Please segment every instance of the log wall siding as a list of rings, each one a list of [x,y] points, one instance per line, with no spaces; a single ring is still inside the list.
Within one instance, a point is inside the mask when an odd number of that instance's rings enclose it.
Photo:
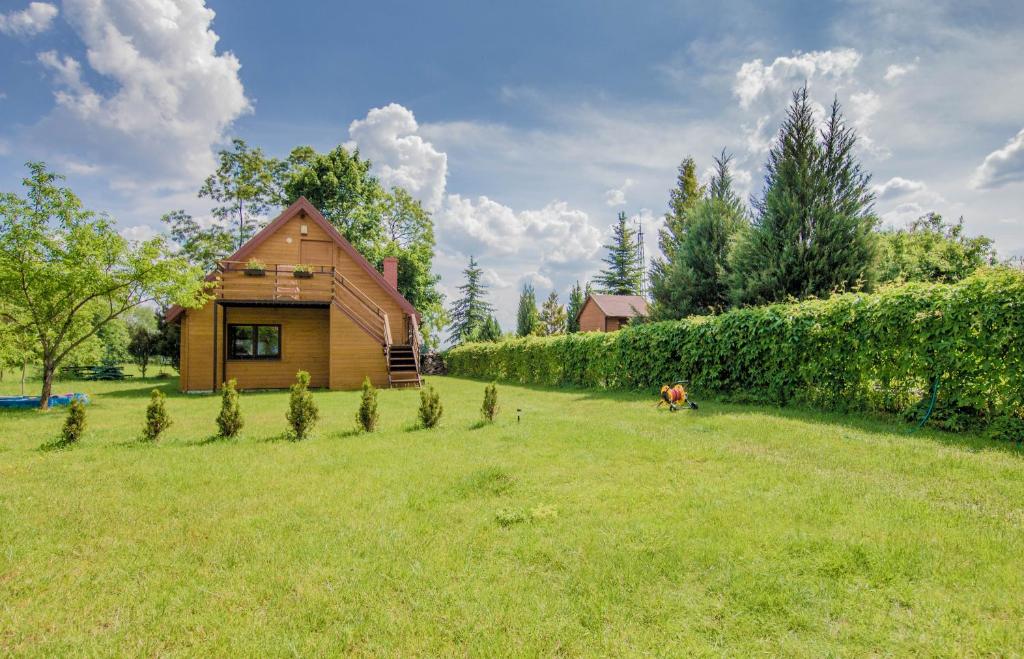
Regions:
[[[261,360],[234,360],[229,357],[226,362],[226,379],[236,378],[239,389],[255,389],[286,388],[295,382],[296,373],[300,370],[309,371],[311,387],[329,387],[330,333],[328,308],[246,307],[224,307],[219,311],[226,314],[226,324],[257,324],[281,326],[281,358]],[[218,341],[224,346],[224,340],[219,336]]]
[[[605,315],[592,298],[588,298],[580,314],[580,332],[605,331]]]
[[[369,336],[341,311],[332,306],[330,310],[330,388],[340,390],[351,390],[360,388],[364,378],[368,376],[375,387],[388,387],[388,377],[387,366],[382,346]]]

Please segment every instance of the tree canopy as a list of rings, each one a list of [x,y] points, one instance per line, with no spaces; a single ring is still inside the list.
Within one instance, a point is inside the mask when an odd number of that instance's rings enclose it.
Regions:
[[[29,176],[22,181],[26,194],[6,193],[0,195],[0,295],[3,299],[4,320],[16,331],[32,335],[44,371],[40,406],[47,407],[55,370],[69,354],[131,308],[152,301],[171,302],[195,308],[205,300],[200,270],[171,255],[162,236],[134,244],[118,234],[111,219],[85,209],[73,191],[60,185],[62,178],[40,162],[29,163]]]
[[[523,286],[519,301],[517,316],[517,327],[516,332],[518,336],[523,337],[536,334],[540,328],[541,324],[537,306],[535,290],[532,284],[528,283]]]

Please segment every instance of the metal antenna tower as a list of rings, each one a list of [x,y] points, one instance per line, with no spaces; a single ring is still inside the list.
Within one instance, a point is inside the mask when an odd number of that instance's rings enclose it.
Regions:
[[[644,236],[642,223],[639,217],[634,219],[637,226],[637,251],[639,264],[642,272],[639,292],[641,296],[646,296],[646,286],[647,272],[644,243]]]

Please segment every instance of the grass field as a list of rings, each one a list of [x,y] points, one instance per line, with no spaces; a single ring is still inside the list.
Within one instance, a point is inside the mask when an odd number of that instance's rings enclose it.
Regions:
[[[80,446],[58,452],[37,449],[58,435],[64,413],[0,412],[0,655],[304,655],[345,653],[402,655],[783,654],[807,655],[1019,655],[1024,643],[1024,453],[1014,445],[928,432],[913,435],[886,422],[705,402],[697,412],[656,412],[650,396],[500,386],[502,413],[495,425],[478,424],[483,383],[432,377],[446,409],[440,429],[415,431],[416,391],[381,391],[382,430],[370,436],[352,433],[358,392],[317,392],[323,419],[313,440],[283,441],[285,392],[242,394],[247,425],[238,441],[211,441],[218,398],[175,394],[174,380],[58,384],[56,391],[83,390],[93,395],[87,436]],[[166,440],[151,446],[136,441],[151,387],[165,387],[174,424]]]

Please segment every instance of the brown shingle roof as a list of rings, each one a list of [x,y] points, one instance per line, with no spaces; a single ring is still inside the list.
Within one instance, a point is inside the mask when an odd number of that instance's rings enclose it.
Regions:
[[[631,318],[640,315],[647,315],[648,307],[646,299],[641,296],[631,295],[613,295],[591,294],[591,298],[601,311],[608,317]]]

